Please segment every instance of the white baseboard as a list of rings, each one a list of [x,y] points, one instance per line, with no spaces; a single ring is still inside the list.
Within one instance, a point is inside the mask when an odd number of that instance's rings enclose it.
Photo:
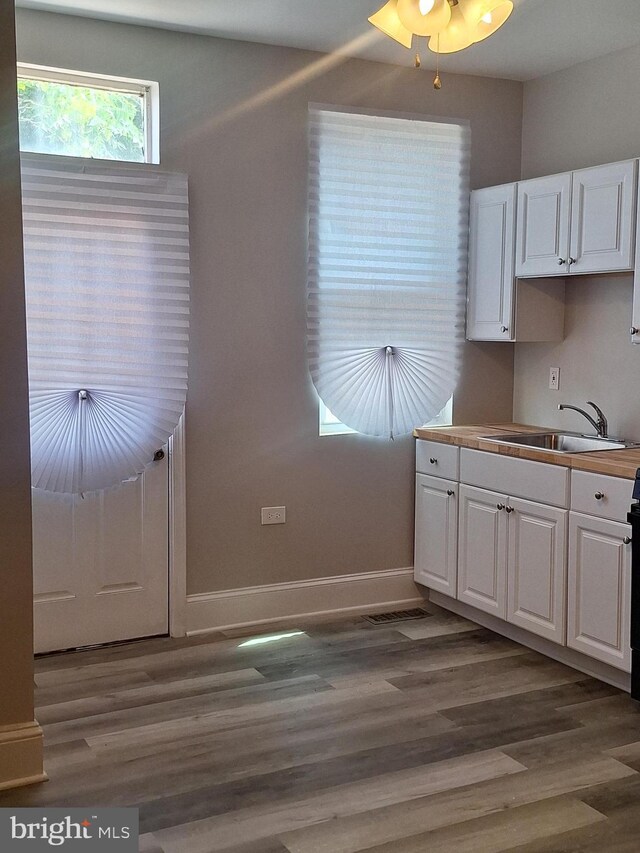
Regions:
[[[559,645],[487,613],[437,592],[431,591],[428,597],[432,603],[492,630],[510,639],[597,679],[610,684],[626,692],[630,692],[631,675],[567,647]]]
[[[6,727],[0,727],[0,791],[45,781],[49,779],[43,769],[43,734],[38,722],[34,721],[29,723]]]
[[[191,635],[234,628],[280,622],[291,622],[301,618],[374,612],[419,606],[425,599],[425,595],[413,580],[413,568],[399,569],[321,578],[312,580],[251,587],[189,596],[187,600],[187,634]]]

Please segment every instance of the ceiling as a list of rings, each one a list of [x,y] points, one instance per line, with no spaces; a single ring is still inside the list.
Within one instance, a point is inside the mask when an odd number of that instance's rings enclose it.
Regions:
[[[409,66],[413,64],[413,53],[374,30],[366,19],[383,5],[384,0],[17,0],[17,6],[212,35],[234,39],[309,49],[329,53],[336,52],[368,59]],[[489,39],[462,52],[442,58],[441,68],[448,71],[522,80],[529,80],[632,45],[640,43],[640,0],[514,0],[515,10],[511,18],[500,31]],[[433,67],[429,51],[422,50],[425,67]]]

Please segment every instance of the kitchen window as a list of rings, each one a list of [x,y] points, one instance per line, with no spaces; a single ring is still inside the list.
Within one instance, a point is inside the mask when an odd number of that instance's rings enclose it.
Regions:
[[[145,163],[159,163],[158,84],[154,82],[104,76],[24,64],[18,64],[18,101],[21,151],[25,152],[73,157]]]
[[[464,343],[471,132],[467,122],[354,111],[311,104],[309,112],[309,236],[307,305],[307,350],[311,376],[322,403],[320,434],[345,433],[344,423],[361,434],[391,438],[411,433],[417,425],[439,421],[458,384]]]

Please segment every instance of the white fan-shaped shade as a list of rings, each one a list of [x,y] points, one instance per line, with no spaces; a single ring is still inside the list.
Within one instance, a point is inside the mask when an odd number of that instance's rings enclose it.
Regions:
[[[187,177],[163,173],[154,168],[30,156],[22,158],[28,355],[29,359],[33,486],[55,492],[78,493],[106,489],[142,472],[175,429],[185,404],[187,385],[189,314],[189,241]]]
[[[401,435],[434,418],[450,399],[457,385],[464,332],[470,137],[468,125],[355,114],[313,107],[310,117],[310,226],[308,316],[308,354],[312,377],[319,395],[332,413],[351,428],[368,435]]]

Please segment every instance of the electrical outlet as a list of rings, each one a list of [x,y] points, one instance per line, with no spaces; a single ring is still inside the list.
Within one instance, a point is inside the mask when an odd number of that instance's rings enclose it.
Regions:
[[[560,367],[551,367],[549,374],[549,389],[551,390],[558,391],[560,388]]]
[[[261,511],[261,521],[262,525],[282,524],[286,523],[286,507],[264,507]]]

